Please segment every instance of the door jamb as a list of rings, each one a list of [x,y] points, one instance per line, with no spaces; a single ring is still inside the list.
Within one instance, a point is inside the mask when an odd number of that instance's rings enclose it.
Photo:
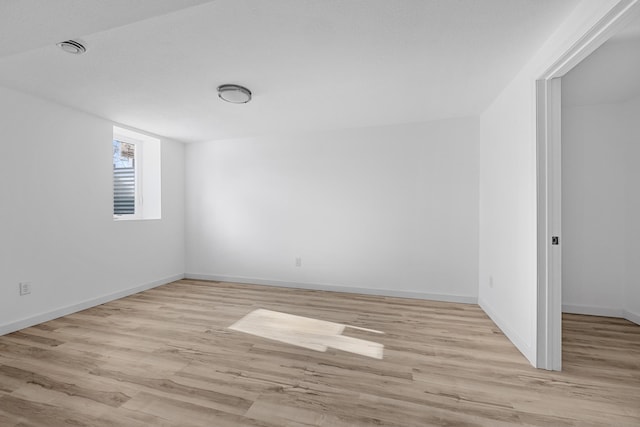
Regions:
[[[538,278],[537,293],[537,344],[536,367],[551,370],[561,370],[562,355],[561,348],[562,315],[561,292],[561,246],[551,245],[552,236],[561,236],[561,78],[569,71],[599,47],[621,28],[640,14],[640,0],[623,0],[618,3],[577,42],[561,55],[559,59],[536,80],[537,208],[537,274]]]

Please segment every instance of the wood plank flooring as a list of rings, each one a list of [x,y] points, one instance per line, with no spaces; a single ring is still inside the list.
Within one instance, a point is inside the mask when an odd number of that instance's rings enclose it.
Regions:
[[[564,372],[534,370],[477,305],[473,305],[189,280],[183,280],[1,337],[0,338],[0,427],[59,426],[160,426],[283,427],[306,426],[339,427],[377,426],[414,427],[437,426],[640,426],[640,327],[621,319],[572,315],[564,315]],[[380,334],[347,327],[343,334],[384,344],[384,358],[379,360],[334,349],[319,352],[228,329],[237,320],[259,308],[385,332]]]

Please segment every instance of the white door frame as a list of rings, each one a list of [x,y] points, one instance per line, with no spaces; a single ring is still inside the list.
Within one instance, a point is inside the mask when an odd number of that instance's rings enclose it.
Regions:
[[[564,53],[536,82],[536,131],[537,153],[537,273],[538,277],[537,308],[537,352],[536,367],[551,370],[561,370],[562,354],[562,347],[561,254],[561,78],[631,20],[640,15],[640,0],[622,0],[575,44]],[[552,244],[552,236],[557,236],[560,240],[559,245]]]

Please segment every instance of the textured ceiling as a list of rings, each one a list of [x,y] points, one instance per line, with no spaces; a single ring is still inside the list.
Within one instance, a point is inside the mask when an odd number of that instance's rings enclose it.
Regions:
[[[19,0],[6,3],[18,11],[1,18],[11,23],[0,35],[18,44],[21,49],[3,43],[0,52],[0,84],[33,94],[131,126],[187,142],[237,137],[275,132],[368,126],[422,121],[480,114],[577,4],[577,0],[301,0],[139,1],[39,1]],[[223,83],[240,83],[254,91],[254,101],[244,105],[225,104],[218,99],[214,88]],[[89,51],[83,56],[67,55],[55,47],[55,42],[74,37],[82,39]],[[44,24],[30,32],[14,20],[30,20]],[[34,11],[36,17],[25,18],[36,4],[45,9]],[[112,13],[105,5],[114,6],[119,13]],[[23,43],[15,34],[28,37]]]

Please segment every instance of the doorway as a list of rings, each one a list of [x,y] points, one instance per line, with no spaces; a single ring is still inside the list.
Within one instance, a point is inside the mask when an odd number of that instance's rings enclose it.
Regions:
[[[562,208],[563,204],[562,191],[562,137],[565,133],[561,127],[562,113],[562,78],[612,37],[619,37],[640,13],[640,6],[637,1],[620,5],[614,9],[574,46],[536,82],[537,109],[538,201],[538,299],[537,330],[538,350],[536,367],[560,371],[562,367],[562,298],[563,294],[562,283],[563,258],[562,243],[565,239],[562,233]],[[572,224],[567,228],[568,236],[576,235],[576,224]],[[566,267],[574,268],[576,264],[575,260],[570,258]],[[635,247],[628,246],[625,241],[624,250],[636,250]],[[614,239],[611,243],[612,247],[620,243]],[[602,260],[612,257],[608,253]],[[612,180],[612,175],[603,181]],[[595,247],[595,252],[604,248]],[[592,159],[597,164],[598,157]],[[606,185],[602,181],[598,185]]]

